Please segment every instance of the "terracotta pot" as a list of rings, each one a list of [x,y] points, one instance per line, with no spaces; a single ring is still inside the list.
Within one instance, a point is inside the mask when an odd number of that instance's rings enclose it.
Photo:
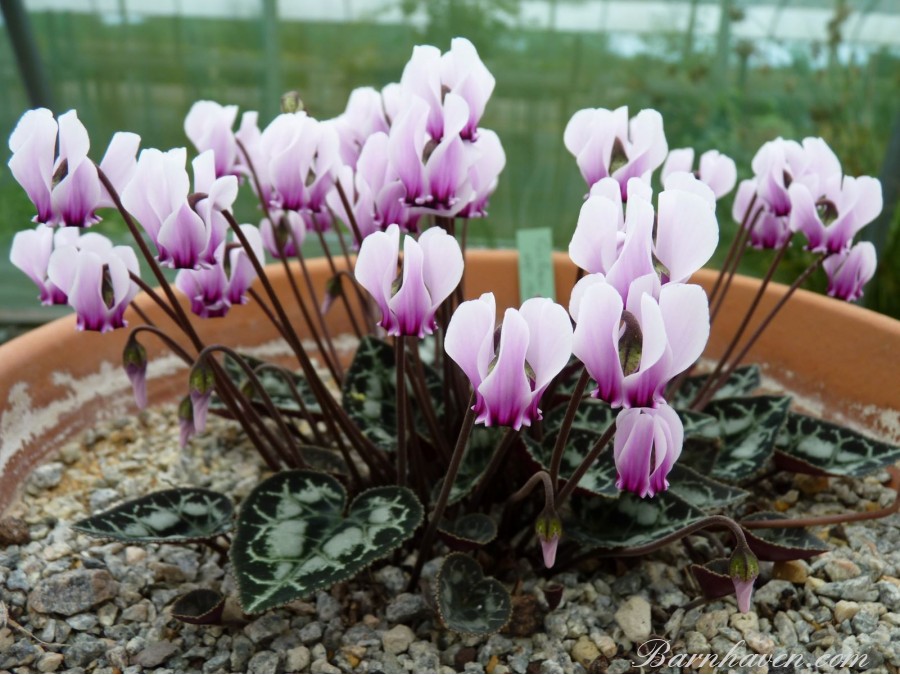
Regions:
[[[72,316],[52,322],[0,347],[0,514],[11,502],[28,471],[62,445],[102,419],[135,412],[130,386],[121,368],[121,353],[129,331],[121,330],[105,335],[75,332]],[[900,322],[866,310],[801,290],[788,304],[750,354],[749,360],[763,363],[765,374],[794,392],[811,400],[820,414],[865,427],[882,436],[891,436],[890,425],[896,430],[900,406]],[[291,362],[282,341],[257,305],[233,308],[226,318],[194,322],[204,342],[221,342]],[[468,257],[466,297],[474,297],[493,290],[499,308],[518,304],[517,255],[514,251],[471,251]],[[182,363],[165,351],[151,335],[141,339],[151,357],[147,389],[151,404],[174,400],[184,394],[187,375]],[[708,356],[720,355],[759,284],[755,279],[737,278],[710,340]],[[559,301],[566,303],[576,270],[565,254],[555,254],[555,275]],[[269,276],[279,296],[299,327],[299,312],[282,266],[271,266]],[[337,335],[352,330],[348,315],[338,302],[327,316],[331,333]],[[324,260],[315,260],[308,265],[319,296],[330,273]],[[162,328],[170,325],[155,305],[142,295],[137,304]],[[774,284],[763,299],[761,312],[772,306],[785,288]],[[714,279],[714,272],[699,272],[695,281],[709,287]],[[140,321],[133,312],[128,317],[134,326]]]

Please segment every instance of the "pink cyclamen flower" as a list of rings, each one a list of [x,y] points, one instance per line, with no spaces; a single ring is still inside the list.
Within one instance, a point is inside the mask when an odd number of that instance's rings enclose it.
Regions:
[[[360,87],[351,92],[345,110],[342,114],[326,123],[334,127],[339,138],[340,154],[343,164],[354,170],[363,147],[370,136],[378,132],[385,133],[390,129],[385,115],[381,93],[370,87]]]
[[[460,133],[463,139],[477,141],[479,137],[478,124],[495,87],[495,79],[481,60],[474,45],[467,38],[457,37],[451,41],[451,49],[442,55],[440,66],[442,88],[459,96],[466,101],[468,109],[468,118]]]
[[[638,494],[641,498],[650,497],[669,488],[667,477],[681,453],[684,436],[683,424],[675,410],[665,403],[655,408],[626,408],[619,413],[616,420],[616,431],[614,443],[614,457],[617,470],[617,488]]]
[[[788,192],[792,205],[789,224],[792,231],[801,232],[807,237],[809,251],[838,253],[849,247],[855,235],[881,213],[883,202],[880,181],[869,176],[853,177],[836,174],[820,185],[818,199],[806,184],[798,182],[791,183]]]
[[[245,304],[247,300],[246,294],[256,277],[256,272],[244,248],[235,241],[229,243],[222,241],[216,252],[216,265],[195,270],[181,270],[176,277],[174,285],[190,299],[192,312],[203,318],[221,317],[225,315],[233,305]],[[248,240],[255,255],[260,261],[264,262],[263,241],[259,230],[250,224],[241,225],[241,230]]]
[[[623,200],[628,198],[627,186],[630,178],[637,177],[649,182],[652,172],[664,162],[668,150],[661,113],[651,109],[643,110],[629,120],[627,107],[621,107],[613,111],[602,109],[584,109],[576,112],[567,124],[564,134],[564,145],[576,159],[579,168],[589,188],[601,179],[610,176],[619,183]]]
[[[464,206],[457,215],[464,218],[475,218],[487,215],[488,200],[498,185],[499,176],[506,164],[506,156],[499,138],[495,132],[489,129],[481,129],[476,141],[466,146],[469,154],[475,156],[468,161],[470,184],[475,194],[472,200]]]
[[[635,280],[630,287],[625,304],[617,290],[599,274],[585,277],[573,289],[569,310],[576,323],[572,350],[598,384],[592,395],[606,401],[614,407],[655,407],[664,403],[664,390],[669,381],[696,361],[702,353],[709,336],[709,313],[707,296],[699,286],[684,284],[667,284],[660,287],[658,278],[652,273]]]
[[[402,277],[399,288],[395,287],[399,254],[400,228],[394,223],[384,232],[374,232],[363,241],[356,263],[355,272],[356,279],[373,297],[382,312],[382,317],[379,323],[391,336],[412,335],[421,338],[435,329],[435,314],[438,307],[454,291],[462,276],[464,263],[461,250],[456,239],[440,228],[432,227],[417,239],[407,235],[404,240]]]
[[[55,120],[49,110],[43,108],[26,111],[9,138],[9,147],[13,154],[9,164],[12,174],[25,190],[38,212],[34,220],[39,223],[77,227],[87,227],[100,221],[95,212],[98,207],[112,205],[109,196],[101,184],[96,167],[88,157],[90,142],[87,132],[74,110],[68,111]],[[137,135],[120,133],[114,136],[100,166],[118,190],[130,176],[139,139]]]
[[[496,304],[493,294],[487,292],[478,299],[462,303],[455,312],[447,329],[445,344],[446,354],[459,365],[471,382],[475,395],[476,421],[487,426],[498,425],[519,428],[541,418],[540,399],[550,382],[568,362],[572,345],[572,327],[564,308],[546,298],[533,298],[526,301],[519,310],[510,308],[505,312],[500,332],[499,347],[495,347]]]
[[[754,248],[763,250],[781,248],[792,234],[789,225],[789,215],[776,215],[757,195],[757,179],[746,179],[740,183],[734,199],[732,213],[734,220],[746,228],[750,228],[749,242]]]
[[[217,102],[206,100],[194,102],[186,117],[184,123],[185,134],[200,153],[210,150],[214,151],[215,163],[215,177],[222,177],[234,173],[237,159],[237,147],[233,130],[238,110],[236,105],[223,106]]]
[[[735,162],[730,158],[720,153],[716,150],[709,150],[701,155],[697,172],[693,171],[694,153],[693,148],[671,149],[661,171],[662,180],[665,187],[669,187],[666,179],[675,172],[683,172],[694,173],[695,177],[711,188],[717,200],[730,192],[735,186],[737,173]]]
[[[307,233],[306,223],[298,213],[293,211],[284,211],[276,209],[270,209],[269,214],[272,220],[268,218],[263,218],[260,224],[259,230],[265,250],[273,257],[279,259],[283,257],[289,258],[299,256],[298,244],[301,248]]]
[[[852,302],[862,297],[865,284],[874,276],[877,265],[877,256],[874,245],[870,242],[859,242],[851,248],[840,253],[829,256],[823,261],[823,266],[828,277],[828,287],[827,292],[829,296]]]
[[[10,252],[10,261],[23,272],[37,285],[40,292],[40,300],[43,305],[65,305],[68,301],[65,293],[50,281],[48,275],[49,262],[54,249],[76,243],[80,230],[73,228],[63,228],[55,229],[43,224],[39,224],[32,230],[26,230],[15,233]]]
[[[82,236],[77,243],[59,247],[51,255],[48,268],[48,279],[67,296],[68,304],[77,312],[77,329],[104,332],[127,326],[123,313],[138,291],[138,287],[131,279],[130,274],[139,274],[140,268],[134,251],[129,246],[115,246],[106,238],[96,234]]]

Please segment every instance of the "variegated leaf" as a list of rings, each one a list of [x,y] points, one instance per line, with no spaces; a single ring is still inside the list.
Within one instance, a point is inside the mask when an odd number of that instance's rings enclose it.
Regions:
[[[396,366],[394,348],[386,342],[366,335],[360,342],[352,364],[345,374],[342,389],[342,401],[347,414],[360,428],[364,435],[382,450],[394,451],[397,445]],[[443,415],[443,396],[441,378],[429,364],[423,363],[426,383],[438,420]],[[412,386],[407,383],[415,425],[418,431],[427,436],[429,431],[423,419]]]
[[[712,400],[731,398],[744,397],[749,395],[760,386],[761,379],[758,365],[752,364],[737,368],[713,396]],[[700,375],[687,378],[676,393],[671,399],[671,404],[676,407],[688,407],[696,396],[700,389],[707,379],[707,375]]]
[[[231,529],[232,523],[233,505],[226,496],[209,490],[196,488],[184,488],[160,491],[126,502],[107,511],[79,521],[73,525],[74,529],[95,537],[130,542],[157,542],[180,543],[212,540]]]
[[[475,426],[472,430],[464,456],[449,496],[448,505],[453,505],[468,495],[477,485],[488,465],[501,439],[502,433],[498,427],[491,427]],[[440,493],[442,486],[442,480],[438,480],[432,490],[431,498],[435,501]]]
[[[576,411],[572,424],[573,428],[578,428],[595,433],[598,438],[603,434],[610,425],[615,423],[618,410],[614,410],[609,404],[604,401],[597,399],[588,398],[581,401]],[[558,406],[549,412],[545,417],[544,424],[548,434],[553,431],[560,428],[565,416],[567,406]]]
[[[615,499],[620,494],[616,484],[617,472],[613,457],[611,442],[593,464],[585,473],[578,484],[578,489],[608,499]],[[571,476],[599,439],[602,434],[573,425],[560,462],[560,477],[564,479]],[[558,431],[554,431],[545,437],[542,443],[523,435],[526,450],[535,462],[548,471]]]
[[[786,418],[791,399],[787,397],[767,396],[726,399],[713,401],[703,411],[718,419],[719,435],[723,442],[712,473],[714,478],[734,482],[748,478],[761,471],[772,454],[776,438]]]
[[[760,560],[777,561],[801,559],[813,557],[829,550],[828,544],[812,534],[806,528],[757,528],[759,529],[744,529],[747,542],[753,552]],[[771,520],[783,519],[785,515],[773,512],[760,512],[744,518],[744,521]]]
[[[498,632],[510,621],[512,605],[509,593],[501,583],[494,578],[485,576],[479,564],[473,558],[461,553],[452,553],[444,559],[436,580],[436,599],[440,617],[445,626],[451,630],[468,635],[486,635]]]
[[[410,490],[399,487],[378,487],[359,494],[345,515],[346,491],[337,480],[324,474],[303,470],[278,473],[258,485],[241,506],[231,556],[242,606],[247,613],[258,613],[287,603],[352,576],[373,562],[386,556],[412,536],[424,516],[422,506]]]
[[[717,419],[713,416],[707,413],[684,409],[677,409],[676,411],[683,424],[685,438],[700,438],[713,439],[717,438],[720,431]]]
[[[279,374],[268,369],[256,370],[267,362],[246,354],[240,354],[246,363],[256,372],[257,377],[274,404],[281,412],[291,415],[301,415],[302,411],[285,379]],[[249,383],[248,375],[231,356],[225,356],[223,364],[227,373],[235,383],[249,393],[254,401],[262,405],[262,398]],[[321,409],[319,403],[307,381],[302,374],[290,372],[291,379],[307,409],[310,414],[321,414]],[[267,412],[261,407],[261,412]]]
[[[642,499],[631,493],[624,493],[615,501],[589,496],[572,498],[574,518],[564,524],[564,532],[586,549],[611,549],[642,546],[659,540],[703,518],[705,514],[673,494],[667,492],[657,495],[652,499]]]
[[[718,509],[738,502],[746,498],[749,493],[739,488],[716,481],[684,465],[679,461],[673,468],[668,477],[670,485],[669,491],[698,509]]]
[[[792,461],[793,470],[801,470],[804,464],[814,472],[823,472],[831,475],[861,477],[891,465],[900,460],[900,446],[895,446],[869,438],[857,432],[822,420],[790,412],[786,422],[778,436],[776,443],[777,450]]]
[[[439,528],[439,532],[446,543],[455,550],[467,551],[485,546],[497,537],[497,526],[493,519],[482,513],[469,513],[461,516],[452,522],[444,521]]]
[[[735,593],[734,583],[730,576],[730,561],[726,558],[717,558],[702,565],[693,563],[690,568],[693,575],[706,599],[711,600],[731,595]]]

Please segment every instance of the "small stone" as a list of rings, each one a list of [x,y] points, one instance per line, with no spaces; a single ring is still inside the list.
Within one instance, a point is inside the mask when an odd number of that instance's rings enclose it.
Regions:
[[[23,519],[14,517],[0,518],[0,547],[27,544],[30,540],[30,532],[27,524]]]
[[[51,673],[56,671],[63,662],[64,656],[58,653],[46,653],[36,662],[36,669],[42,673]]]
[[[316,609],[319,620],[327,623],[341,614],[341,605],[336,599],[326,592],[320,592],[317,597]]]
[[[56,487],[61,482],[64,465],[59,462],[51,462],[46,464],[42,464],[33,471],[28,481],[28,491],[34,493]]]
[[[40,613],[55,613],[70,616],[83,612],[98,604],[114,598],[118,591],[118,584],[107,570],[96,570],[80,569],[61,573],[41,581],[28,596],[28,605],[31,610]]]
[[[84,639],[74,642],[65,649],[64,661],[67,668],[86,668],[95,660],[106,653],[107,646],[104,641],[86,636],[82,636]]]
[[[804,584],[809,576],[809,566],[805,561],[799,560],[790,560],[788,561],[779,561],[774,564],[773,569],[773,578],[788,581],[792,583],[799,584]]]
[[[834,620],[839,624],[846,620],[852,619],[860,611],[860,607],[859,603],[851,601],[839,600],[835,605],[833,611]]]
[[[845,581],[838,581],[826,583],[820,586],[816,591],[819,595],[835,599],[842,599],[860,602],[873,602],[878,600],[879,592],[867,576],[859,576]]]
[[[289,650],[285,653],[285,669],[290,673],[298,673],[306,670],[310,663],[310,652],[307,646],[299,646]]]
[[[315,643],[322,639],[323,631],[322,624],[314,621],[303,627],[299,632],[299,638],[301,642],[308,645],[309,644]]]
[[[127,546],[124,551],[126,563],[130,566],[136,565],[146,559],[147,555],[147,551],[143,548],[135,546]]]
[[[851,624],[854,631],[857,635],[869,635],[875,632],[878,627],[878,616],[867,610],[863,609],[851,620]]]
[[[589,637],[582,635],[576,642],[571,651],[571,656],[573,660],[579,663],[587,669],[590,663],[591,663],[600,656],[600,651],[595,643]]]
[[[221,652],[211,657],[206,661],[204,663],[202,669],[204,673],[212,673],[225,672],[230,660],[230,653],[226,652]],[[292,672],[300,672],[298,671],[289,671]]]
[[[603,656],[611,660],[618,652],[618,647],[613,639],[608,635],[604,634],[594,639]]]
[[[326,659],[318,659],[311,664],[310,672],[316,673],[340,675],[341,674],[341,670],[328,662]]]
[[[424,598],[420,595],[408,593],[402,593],[395,598],[387,607],[385,611],[385,616],[389,623],[398,624],[407,624],[411,623],[427,614],[429,610]]]
[[[729,612],[723,609],[704,612],[698,619],[696,623],[696,630],[702,634],[709,640],[713,639],[719,633],[721,628],[727,625],[729,620]]]
[[[28,580],[27,576],[23,570],[19,569],[16,569],[11,571],[6,580],[6,587],[10,590],[17,590],[28,591],[31,589],[31,585]]]
[[[289,621],[274,614],[266,614],[244,626],[244,633],[249,639],[255,643],[259,643],[287,631],[289,627]]]
[[[255,654],[250,660],[248,664],[248,672],[256,674],[273,674],[278,672],[279,660],[279,655],[271,651],[262,651]]]
[[[651,608],[646,599],[638,595],[633,595],[626,600],[615,613],[615,619],[629,640],[635,643],[640,643],[647,639],[651,632]]]
[[[90,507],[90,512],[94,513],[105,510],[115,502],[120,499],[119,494],[116,490],[109,488],[101,488],[92,492],[89,499]]]
[[[744,634],[744,638],[748,647],[758,654],[771,654],[775,648],[775,643],[773,639],[767,635],[764,635],[758,631],[754,630],[749,630]]]
[[[113,603],[106,603],[98,608],[96,611],[96,615],[100,625],[107,628],[114,625],[116,617],[118,613],[118,609]]]
[[[155,668],[162,664],[179,651],[179,648],[174,644],[168,641],[159,641],[148,645],[134,657],[133,663],[140,666],[145,669]]]
[[[148,621],[149,617],[149,602],[140,602],[126,608],[122,611],[121,620],[124,622],[132,622],[143,623]]]
[[[862,574],[860,567],[850,560],[844,559],[832,559],[827,562],[824,567],[824,572],[832,582],[844,581],[858,577]]]
[[[688,631],[685,635],[685,650],[687,654],[705,654],[710,653],[710,646],[705,636],[701,633],[697,631]]]
[[[387,590],[393,594],[399,593],[404,590],[407,585],[407,577],[403,570],[397,567],[390,565],[380,569],[373,575],[375,580],[383,585]]]
[[[385,632],[382,636],[382,643],[384,651],[396,655],[406,652],[410,645],[415,639],[415,633],[406,625],[400,624]]]
[[[88,613],[83,613],[67,618],[66,621],[74,630],[82,632],[88,631],[93,628],[100,622],[96,615]]]
[[[889,581],[879,581],[876,585],[879,591],[879,601],[886,607],[888,611],[900,611],[900,586],[893,582]]]

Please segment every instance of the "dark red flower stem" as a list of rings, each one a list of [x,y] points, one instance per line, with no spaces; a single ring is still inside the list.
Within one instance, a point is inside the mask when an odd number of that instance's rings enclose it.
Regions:
[[[561,507],[569,496],[573,493],[581,479],[600,454],[612,439],[616,430],[616,421],[614,420],[598,440],[572,475],[558,492],[555,499],[556,507]]]

